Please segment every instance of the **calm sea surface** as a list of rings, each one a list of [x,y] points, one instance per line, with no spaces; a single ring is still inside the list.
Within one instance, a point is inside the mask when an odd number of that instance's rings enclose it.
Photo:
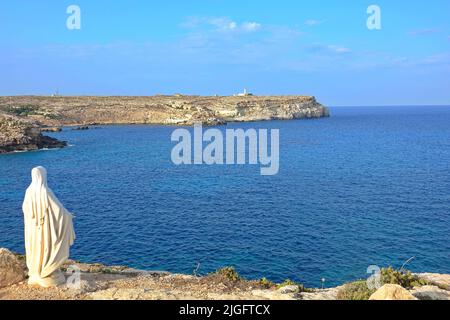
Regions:
[[[45,151],[0,156],[0,246],[23,252],[23,221],[21,207],[24,192],[30,181],[30,171],[34,166],[43,165],[49,170],[49,185],[69,210],[76,215],[75,226],[78,237],[71,256],[82,261],[124,265],[153,270],[189,273],[200,263],[200,273],[207,273],[223,266],[234,265],[242,275],[251,278],[267,277],[275,282],[290,278],[312,286],[320,286],[320,278],[327,278],[326,285],[331,286],[366,276],[366,270],[369,265],[400,267],[409,257],[416,257],[408,266],[413,271],[450,273],[450,107],[411,107],[347,108],[332,108],[332,118],[306,121],[281,121],[231,124],[227,127],[250,128],[280,128],[280,173],[275,176],[260,176],[259,166],[175,166],[170,161],[172,127],[148,126],[113,126],[83,131],[66,130],[51,136],[68,141],[72,146],[61,150]]]

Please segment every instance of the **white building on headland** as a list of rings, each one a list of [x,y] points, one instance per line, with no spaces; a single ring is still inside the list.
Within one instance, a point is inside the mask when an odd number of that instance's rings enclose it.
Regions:
[[[235,94],[234,96],[241,96],[239,97],[246,96],[253,96],[253,94],[248,92],[246,88],[244,88],[244,92],[242,93]]]
[[[56,92],[51,95],[51,97],[59,97],[60,96],[59,91],[59,89],[57,89]]]

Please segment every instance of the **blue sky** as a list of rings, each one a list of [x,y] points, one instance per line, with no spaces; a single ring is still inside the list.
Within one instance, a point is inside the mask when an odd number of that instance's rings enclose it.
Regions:
[[[77,0],[5,1],[0,1],[0,95],[37,94],[50,94],[58,90],[65,95],[144,95],[177,93],[211,95],[215,94],[226,95],[236,93],[246,87],[255,94],[301,94],[314,95],[323,103],[329,105],[411,105],[450,104],[450,0],[415,1],[391,0],[266,1],[204,0],[176,1],[136,1]],[[382,30],[370,30],[366,27],[367,7],[376,3],[381,9]],[[81,8],[81,30],[70,30],[66,28],[67,7],[74,4]]]

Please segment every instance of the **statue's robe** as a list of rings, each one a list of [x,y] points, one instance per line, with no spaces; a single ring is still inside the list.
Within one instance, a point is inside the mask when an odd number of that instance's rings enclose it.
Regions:
[[[60,267],[66,262],[69,257],[70,248],[73,244],[75,239],[75,235],[73,227],[73,217],[63,206],[51,190],[47,186],[46,172],[44,168],[39,167],[32,170],[32,174],[33,182],[27,190],[23,204],[23,208],[25,225],[25,238],[26,260],[27,266],[29,270],[29,283],[44,286],[50,286],[59,284],[60,280],[51,281],[50,279],[58,272]]]

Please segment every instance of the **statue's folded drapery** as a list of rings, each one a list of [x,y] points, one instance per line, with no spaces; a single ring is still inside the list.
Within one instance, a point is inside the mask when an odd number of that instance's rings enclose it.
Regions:
[[[72,216],[64,207],[56,197],[52,191],[47,185],[47,179],[46,170],[42,167],[37,167],[32,170],[32,182],[27,190],[23,204],[23,208],[25,225],[25,237],[26,259],[27,266],[29,270],[30,283],[35,283],[39,284],[41,280],[52,276],[53,273],[58,272],[62,264],[64,264],[69,257],[70,246],[74,244],[75,236],[73,227]]]

